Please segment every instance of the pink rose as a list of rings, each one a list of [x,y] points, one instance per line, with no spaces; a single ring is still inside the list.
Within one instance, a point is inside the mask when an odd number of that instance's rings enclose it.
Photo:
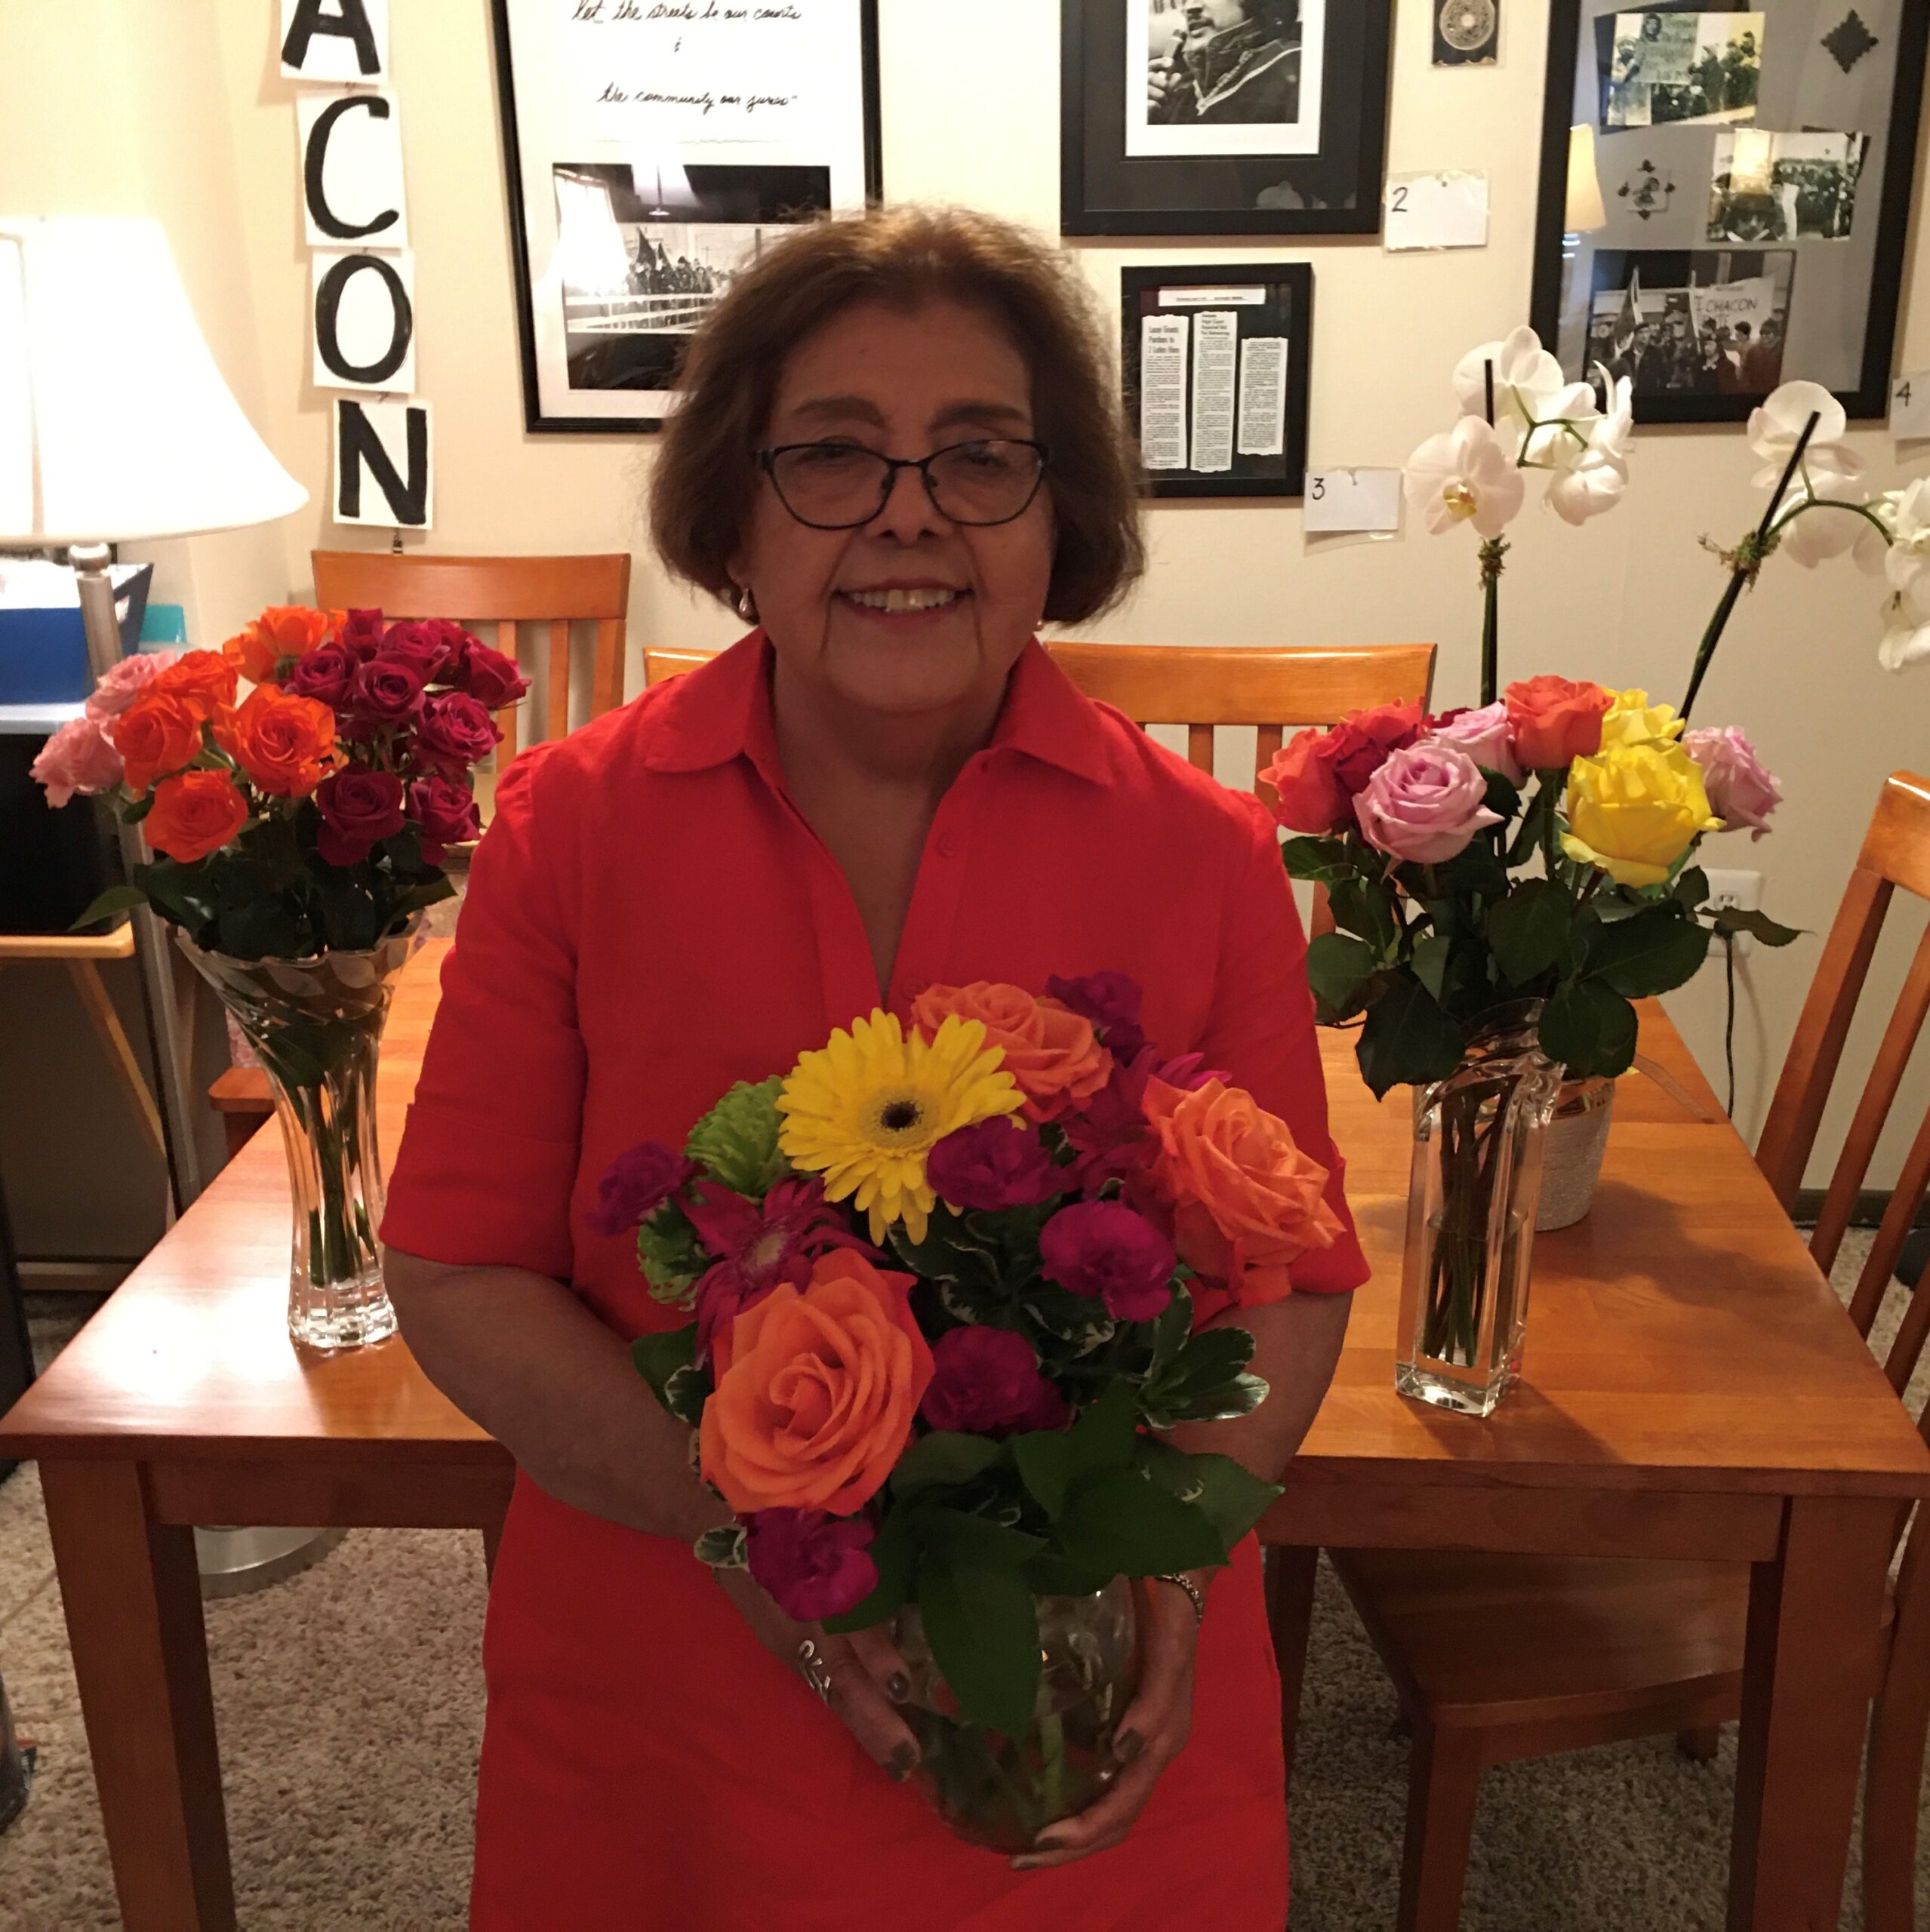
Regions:
[[[1764,768],[1749,738],[1738,727],[1702,728],[1687,732],[1681,743],[1701,769],[1711,811],[1725,821],[1723,830],[1751,829],[1753,838],[1759,839],[1768,828],[1768,816],[1783,800],[1778,780]]]
[[[119,715],[139,697],[151,680],[186,654],[180,649],[139,653],[122,657],[100,679],[85,705],[86,717],[97,721]]]
[[[85,716],[66,722],[50,737],[31,767],[31,776],[45,787],[48,806],[56,809],[65,806],[76,792],[91,795],[109,789],[122,782],[123,761],[94,717]]]
[[[1451,746],[1464,752],[1483,770],[1499,775],[1517,787],[1524,782],[1526,773],[1515,755],[1505,702],[1498,701],[1483,707],[1451,711],[1433,723],[1424,743]]]
[[[1454,746],[1421,745],[1393,752],[1374,773],[1355,801],[1360,829],[1370,843],[1399,860],[1427,865],[1442,863],[1462,852],[1479,829],[1501,822],[1485,804],[1487,780],[1470,756]]]

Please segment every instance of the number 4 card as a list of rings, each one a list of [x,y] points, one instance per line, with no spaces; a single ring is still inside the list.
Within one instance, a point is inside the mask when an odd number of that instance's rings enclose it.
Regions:
[[[1892,383],[1888,428],[1893,440],[1899,441],[1930,439],[1930,371],[1898,376]]]

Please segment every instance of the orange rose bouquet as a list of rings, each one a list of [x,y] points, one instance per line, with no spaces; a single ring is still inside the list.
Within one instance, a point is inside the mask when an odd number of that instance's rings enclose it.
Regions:
[[[1162,1438],[1177,1423],[1244,1414],[1264,1398],[1249,1333],[1227,1318],[1290,1293],[1293,1263],[1341,1232],[1325,1196],[1327,1171],[1298,1149],[1285,1125],[1195,1057],[1168,1059],[1140,1029],[1140,990],[1122,974],[1050,981],[1042,996],[1005,983],[928,987],[911,1005],[909,1029],[883,1011],[855,1020],[781,1076],[732,1088],[676,1149],[649,1142],[624,1152],[604,1175],[589,1225],[599,1236],[634,1241],[651,1294],[689,1318],[636,1343],[636,1362],[666,1409],[693,1426],[700,1472],[734,1517],[697,1546],[711,1564],[743,1567],[792,1617],[842,1632],[888,1623],[912,1669],[903,1714],[921,1740],[925,1789],[962,1835],[1009,1850],[1098,1795],[1115,1723],[1131,1699],[1131,1580],[1223,1563],[1277,1492],[1224,1457],[1186,1454]]]
[[[386,623],[377,611],[331,611],[271,606],[219,650],[146,654],[125,660],[99,682],[84,715],[51,739],[35,770],[57,806],[77,792],[113,795],[124,820],[138,823],[157,858],[91,907],[82,923],[130,905],[147,903],[205,951],[246,960],[309,957],[330,950],[367,950],[451,890],[442,862],[448,848],[479,835],[470,770],[500,738],[491,713],[520,699],[528,685],[512,662],[452,623]]]

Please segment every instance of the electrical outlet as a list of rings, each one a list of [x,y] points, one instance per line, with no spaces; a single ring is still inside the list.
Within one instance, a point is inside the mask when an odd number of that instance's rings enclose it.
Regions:
[[[1727,908],[1739,911],[1760,909],[1762,874],[1758,870],[1704,869],[1709,888],[1706,903],[1710,909]],[[1738,956],[1747,957],[1755,942],[1749,934],[1744,933],[1735,936]],[[1719,961],[1721,956],[1719,946],[1711,946],[1710,959]]]

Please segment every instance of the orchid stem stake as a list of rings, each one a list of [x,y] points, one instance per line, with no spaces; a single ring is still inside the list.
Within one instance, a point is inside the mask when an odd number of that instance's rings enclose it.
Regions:
[[[1479,552],[1481,579],[1484,595],[1484,613],[1482,646],[1481,703],[1485,706],[1495,703],[1498,693],[1498,584],[1507,547],[1506,540],[1498,537],[1484,540]]]

